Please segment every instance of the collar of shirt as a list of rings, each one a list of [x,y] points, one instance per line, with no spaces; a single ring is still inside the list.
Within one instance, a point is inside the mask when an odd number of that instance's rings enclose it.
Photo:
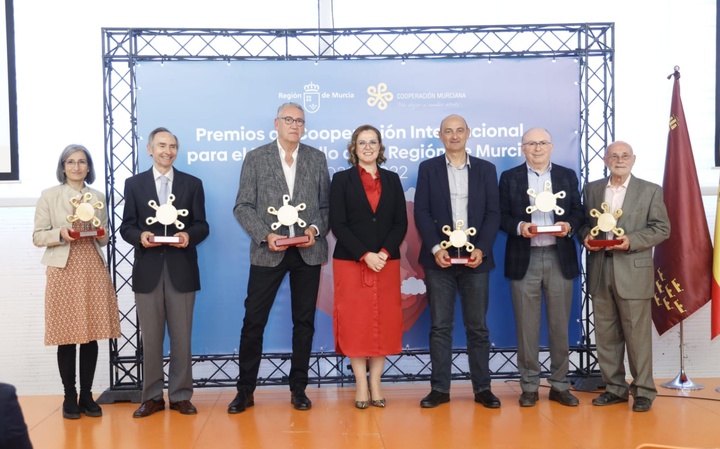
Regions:
[[[152,169],[153,171],[153,175],[156,182],[159,182],[160,177],[164,175],[157,170],[154,165]],[[171,166],[170,170],[163,176],[169,177],[168,178],[171,184],[174,178],[174,169]]]
[[[279,154],[282,161],[284,161],[285,157],[285,150],[282,146],[278,139],[276,140],[279,151]],[[299,147],[299,142],[298,145],[292,153],[293,161],[297,163],[297,158]]]
[[[528,172],[542,177],[543,175],[548,174],[551,172],[552,168],[552,164],[550,163],[545,171],[541,173],[538,171],[534,169],[528,164],[526,162],[526,166],[528,170]]]
[[[464,162],[460,167],[455,167],[451,162],[446,153],[446,164],[450,167],[460,170],[464,169],[465,167],[470,168],[471,168],[470,158],[467,154],[466,156],[465,164]]]
[[[612,186],[611,183],[611,175],[608,179],[607,183],[606,188],[610,189],[616,192],[620,190],[621,189],[627,190],[629,183],[630,179],[633,175],[631,173],[622,185],[618,186]]]

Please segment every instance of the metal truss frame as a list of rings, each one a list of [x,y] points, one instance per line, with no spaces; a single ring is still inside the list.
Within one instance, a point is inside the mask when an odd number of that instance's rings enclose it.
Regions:
[[[136,66],[144,61],[210,61],[301,60],[407,59],[508,58],[575,58],[579,65],[581,185],[605,174],[602,157],[605,147],[614,138],[614,23],[587,23],[582,24],[543,24],[486,26],[318,29],[178,29],[106,28],[102,30],[102,53],[104,72],[105,169],[111,239],[107,249],[110,269],[120,302],[122,337],[110,343],[110,385],[105,401],[138,400],[142,382],[142,352],[140,334],[131,290],[132,248],[118,238],[123,206],[124,179],[137,173],[138,155]],[[582,343],[571,348],[571,376],[581,380],[596,377],[599,373],[595,354],[593,316],[582,273]],[[231,386],[236,382],[238,368],[236,354],[193,355],[195,387]],[[388,358],[383,378],[392,381],[416,381],[430,379],[429,352],[409,350]],[[310,382],[316,385],[353,383],[352,373],[343,357],[332,353],[314,353],[311,362]],[[263,354],[259,384],[288,384],[289,354]],[[491,367],[493,378],[518,378],[515,348],[492,348]],[[468,380],[467,353],[457,349],[453,356],[452,378]],[[545,375],[549,372],[548,348],[541,348],[541,363]]]

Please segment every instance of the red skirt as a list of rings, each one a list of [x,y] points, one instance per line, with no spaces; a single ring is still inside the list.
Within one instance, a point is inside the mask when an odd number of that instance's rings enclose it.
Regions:
[[[334,325],[335,352],[350,357],[365,357],[384,356],[401,352],[402,346],[403,322],[401,301],[400,260],[388,260],[384,268],[378,273],[370,270],[365,262],[361,262],[333,259],[334,295],[333,321]]]

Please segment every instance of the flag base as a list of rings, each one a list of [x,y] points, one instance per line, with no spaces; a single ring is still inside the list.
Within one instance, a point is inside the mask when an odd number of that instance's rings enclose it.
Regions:
[[[690,380],[682,369],[681,372],[671,381],[661,384],[661,386],[667,388],[671,389],[694,390],[699,390],[704,388],[704,385],[694,383],[691,379]]]

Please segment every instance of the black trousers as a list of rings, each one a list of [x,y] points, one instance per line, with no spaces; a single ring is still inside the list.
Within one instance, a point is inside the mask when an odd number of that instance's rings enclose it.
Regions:
[[[321,265],[306,265],[297,248],[290,247],[279,265],[275,267],[262,267],[251,264],[245,304],[245,314],[241,334],[239,352],[239,379],[237,383],[238,390],[254,391],[256,384],[263,348],[263,336],[270,312],[280,286],[286,274],[290,276],[291,305],[293,326],[291,367],[289,375],[289,382],[291,390],[298,388],[304,389],[308,382],[309,361],[312,348],[317,297],[320,279]]]

